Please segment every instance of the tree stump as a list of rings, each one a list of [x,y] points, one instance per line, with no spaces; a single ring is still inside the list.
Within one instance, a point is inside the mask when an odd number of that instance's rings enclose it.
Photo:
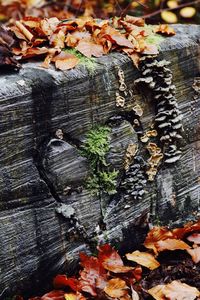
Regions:
[[[139,199],[127,199],[122,192],[112,196],[101,190],[98,194],[94,194],[84,185],[91,172],[90,163],[80,150],[90,129],[105,124],[110,128],[109,137],[109,151],[105,160],[122,175],[124,171],[124,160],[129,144],[138,146],[138,151],[146,155],[130,116],[134,106],[139,104],[144,112],[140,119],[144,133],[150,129],[155,117],[155,103],[150,94],[143,93],[135,86],[134,81],[141,76],[140,71],[135,68],[128,57],[117,52],[97,59],[93,71],[83,65],[66,72],[56,71],[52,68],[47,70],[40,67],[40,63],[31,62],[25,63],[19,73],[0,74],[0,141],[1,145],[0,158],[0,298],[4,299],[15,292],[34,291],[40,285],[39,280],[43,283],[57,273],[73,269],[80,251],[92,252],[98,242],[109,242],[133,247],[142,239],[140,230],[149,217],[152,223],[168,225],[178,224],[198,217],[200,196],[200,53],[200,25],[175,25],[176,36],[163,40],[158,60],[166,59],[171,62],[170,67],[172,71],[178,105],[183,117],[182,121],[184,130],[183,135],[181,160],[171,165],[161,165],[153,182],[146,183],[145,189],[146,193]],[[124,107],[116,106],[116,92],[119,92],[119,81],[118,74],[119,68],[123,71],[127,90]],[[116,190],[119,191],[119,179]]]

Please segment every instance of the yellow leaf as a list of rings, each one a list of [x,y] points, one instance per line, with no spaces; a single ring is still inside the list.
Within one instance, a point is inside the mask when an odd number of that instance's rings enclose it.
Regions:
[[[148,292],[154,299],[159,300],[163,300],[165,299],[163,291],[164,291],[165,287],[165,285],[158,285],[148,290]]]
[[[196,13],[196,9],[193,7],[185,7],[180,10],[180,15],[184,18],[192,18]]]
[[[130,253],[126,254],[127,259],[135,262],[150,269],[151,270],[153,270],[159,267],[160,265],[160,263],[156,260],[152,254],[144,252],[136,251],[132,252],[134,253]]]
[[[175,13],[168,11],[164,11],[161,13],[161,17],[165,22],[170,23],[177,23],[178,21],[178,19]]]

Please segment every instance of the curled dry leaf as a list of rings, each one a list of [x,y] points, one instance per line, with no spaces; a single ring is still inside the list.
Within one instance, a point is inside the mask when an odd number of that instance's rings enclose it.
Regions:
[[[104,289],[104,292],[109,296],[113,298],[121,299],[121,298],[126,296],[128,293],[128,291],[129,287],[127,286],[125,281],[119,278],[114,278],[110,280],[109,280],[107,284]]]
[[[183,239],[184,237],[190,233],[196,232],[200,232],[200,219],[199,221],[193,224],[194,223],[190,222],[184,225],[184,227],[172,229],[174,230],[172,231],[174,236],[175,237],[179,239]]]
[[[167,24],[161,24],[157,26],[155,26],[154,31],[156,33],[158,33],[169,36],[175,35],[175,30]]]
[[[186,250],[190,256],[191,256],[194,263],[196,264],[200,262],[200,247],[196,247],[193,249],[188,249]]]
[[[155,246],[158,252],[164,251],[167,250],[185,250],[190,249],[190,246],[181,240],[175,239],[164,239],[166,240],[161,240],[157,242],[156,242]]]
[[[155,258],[152,254],[146,252],[134,251],[134,252],[126,254],[127,259],[135,262],[150,269],[151,270],[153,270],[159,267],[160,265],[160,264]]]

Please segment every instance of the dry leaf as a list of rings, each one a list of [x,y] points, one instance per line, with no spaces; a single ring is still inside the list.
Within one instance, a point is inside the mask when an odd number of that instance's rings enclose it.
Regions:
[[[191,256],[194,263],[196,264],[200,262],[200,247],[197,247],[193,249],[187,249],[187,251],[190,255]]]
[[[134,251],[134,252],[126,254],[127,259],[135,262],[150,269],[151,270],[153,270],[159,267],[160,265],[160,263],[156,260],[152,254],[144,252],[136,251]]]
[[[129,287],[127,286],[125,281],[119,278],[114,278],[110,280],[109,280],[105,288],[104,289],[105,293],[109,296],[113,298],[117,298],[119,299],[126,296],[128,293],[128,291]]]
[[[187,240],[196,244],[200,244],[200,233],[193,233],[193,234],[187,237]]]
[[[192,287],[184,283],[182,283],[179,281],[172,281],[171,283],[166,285],[164,289],[164,294],[166,298],[173,300],[192,300],[196,299],[196,297],[200,296],[200,292],[194,287]]]
[[[154,299],[159,300],[165,300],[164,294],[163,292],[165,288],[165,285],[158,285],[148,290],[148,292]]]
[[[52,61],[55,62],[55,65],[57,69],[64,70],[68,70],[74,68],[79,62],[79,60],[75,55],[67,53],[63,51],[62,52],[53,58]]]
[[[94,43],[91,39],[81,39],[76,47],[76,51],[77,50],[81,53],[87,57],[91,58],[92,56],[96,57],[100,57],[104,54],[104,50],[102,45],[98,45]]]
[[[175,35],[175,30],[167,24],[161,24],[159,25],[154,27],[154,32],[157,33],[158,33],[169,36]]]
[[[190,246],[184,242],[180,240],[176,239],[167,239],[165,240],[161,240],[157,242],[155,246],[158,252],[159,252],[167,250],[185,250],[190,249]]]

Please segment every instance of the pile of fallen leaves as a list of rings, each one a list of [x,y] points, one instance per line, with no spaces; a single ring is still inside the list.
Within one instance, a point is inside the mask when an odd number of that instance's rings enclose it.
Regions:
[[[55,63],[56,69],[66,70],[74,68],[79,62],[77,55],[68,52],[69,49],[73,49],[88,58],[95,57],[100,57],[112,51],[118,51],[126,53],[133,61],[137,67],[141,55],[158,55],[158,46],[147,41],[148,37],[154,35],[162,34],[170,36],[175,34],[174,30],[167,25],[162,25],[151,27],[146,26],[144,20],[127,15],[123,18],[115,18],[111,20],[99,20],[91,18],[81,18],[69,20],[64,20],[60,21],[55,17],[48,19],[43,19],[36,17],[26,17],[13,23],[9,28],[8,34],[10,37],[12,31],[16,43],[9,45],[13,55],[18,61],[20,61],[34,57],[45,57],[42,67],[48,68],[51,62]]]
[[[69,278],[65,275],[57,275],[53,281],[54,290],[40,297],[31,298],[28,300],[75,300],[98,299],[132,300],[147,299],[165,300],[169,299],[174,300],[189,300],[200,299],[200,220],[196,223],[189,223],[183,227],[170,230],[164,227],[155,227],[149,231],[144,243],[143,251],[137,250],[131,253],[126,254],[123,260],[116,250],[107,244],[98,247],[98,252],[97,256],[89,256],[80,252],[80,261],[81,269],[77,278],[73,277]]]

